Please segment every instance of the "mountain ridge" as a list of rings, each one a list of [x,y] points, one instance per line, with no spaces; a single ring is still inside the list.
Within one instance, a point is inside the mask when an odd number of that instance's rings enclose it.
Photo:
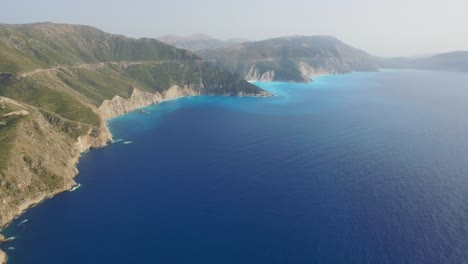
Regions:
[[[253,81],[284,81],[305,82],[310,81],[311,76],[323,74],[339,74],[348,73],[354,71],[374,71],[378,70],[378,65],[374,62],[374,57],[361,50],[352,47],[329,35],[308,36],[295,35],[291,36],[281,37],[259,41],[242,43],[234,46],[217,48],[212,50],[203,50],[196,53],[205,60],[214,62],[217,65],[226,70],[243,76],[246,80]]]
[[[411,58],[403,57],[384,59],[381,60],[382,67],[393,68],[409,68],[413,69],[434,70],[456,71],[463,72],[468,72],[468,51],[458,50],[460,51],[454,51],[436,54],[428,56],[416,58]]]
[[[235,39],[235,38],[224,41],[210,36],[206,34],[196,34],[192,35],[184,36],[170,35],[166,35],[156,38],[160,41],[171,45],[180,48],[189,50],[193,52],[209,49],[213,49],[221,47],[231,46],[245,41],[247,40],[242,39]]]

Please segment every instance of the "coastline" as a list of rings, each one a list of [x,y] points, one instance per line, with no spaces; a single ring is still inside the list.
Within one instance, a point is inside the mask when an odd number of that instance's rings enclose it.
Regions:
[[[73,163],[73,168],[79,163],[79,159],[82,153],[84,153],[92,149],[104,147],[113,142],[113,136],[108,128],[108,124],[107,121],[118,117],[123,116],[146,107],[164,102],[170,101],[182,98],[205,95],[210,96],[244,97],[264,97],[275,96],[268,92],[266,92],[258,95],[252,94],[242,94],[238,95],[226,94],[199,94],[199,93],[170,97],[172,96],[162,96],[162,99],[147,104],[143,104],[137,107],[133,107],[129,110],[124,110],[115,115],[103,119],[105,126],[104,133],[109,136],[105,141],[100,144],[89,144],[89,142],[82,142],[87,140],[80,136],[75,144],[79,151],[79,155]],[[65,188],[64,188],[53,191],[43,197],[27,201],[27,205],[21,206],[18,214],[8,222],[0,226],[0,233],[16,220],[28,210],[57,195],[66,191],[71,191],[80,185],[75,182]],[[117,96],[109,101],[121,99]],[[73,175],[73,179],[78,173],[76,169],[76,173]],[[159,98],[162,94],[156,93]],[[124,99],[125,100],[132,100],[132,98]]]
[[[8,260],[8,258],[6,254],[7,253],[4,253],[1,249],[0,252],[0,264],[6,264]]]
[[[7,261],[7,257],[6,253],[1,250],[0,251],[0,264],[5,264]],[[15,238],[13,238],[5,239],[5,238],[1,233],[0,236],[0,244],[7,242],[13,239]]]
[[[183,87],[173,86],[162,93],[153,93],[143,92],[135,88],[130,98],[123,98],[116,95],[113,99],[104,101],[96,110],[100,115],[103,121],[103,125],[100,129],[99,135],[93,138],[89,135],[81,136],[77,139],[74,146],[79,154],[75,157],[70,157],[72,161],[69,169],[73,171],[72,182],[62,188],[54,190],[46,194],[40,195],[36,198],[25,201],[19,206],[18,210],[14,213],[14,217],[10,219],[0,227],[0,234],[16,220],[22,216],[26,211],[63,192],[76,190],[80,185],[73,180],[79,173],[76,166],[79,162],[81,154],[86,152],[92,149],[104,147],[110,143],[114,142],[113,137],[109,129],[107,121],[113,118],[119,117],[138,110],[152,105],[187,97],[204,95],[215,96],[252,97],[268,97],[273,95],[267,91],[257,94],[204,94],[198,93],[191,87]],[[8,259],[7,254],[0,249],[0,264],[6,264]],[[109,113],[109,107],[112,107],[111,111],[113,115],[107,116]]]
[[[121,117],[136,111],[138,111],[144,108],[161,103],[175,100],[183,98],[188,98],[196,96],[201,96],[201,94],[199,95],[194,95],[180,96],[168,99],[165,99],[160,101],[156,103],[153,103],[148,105],[142,106],[133,110],[116,115],[105,119],[106,124],[108,127],[108,125],[107,121],[111,120],[115,118]],[[116,141],[112,139],[111,143]]]

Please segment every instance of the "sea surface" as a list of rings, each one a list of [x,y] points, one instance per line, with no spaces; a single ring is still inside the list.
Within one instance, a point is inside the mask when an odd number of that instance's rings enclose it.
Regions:
[[[430,71],[387,70],[380,72],[317,77],[312,83],[255,83],[277,96],[266,98],[199,96],[170,101],[145,108],[148,113],[137,111],[108,121],[117,143],[83,154],[78,166],[80,173],[76,179],[82,186],[75,191],[61,194],[30,210],[5,230],[19,239],[4,246],[13,264],[156,263],[166,264],[197,263],[203,264],[342,263],[468,263],[468,74]]]

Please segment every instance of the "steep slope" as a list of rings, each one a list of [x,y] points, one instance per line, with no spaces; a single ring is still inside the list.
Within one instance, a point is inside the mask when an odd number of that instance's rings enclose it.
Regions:
[[[0,252],[0,264],[3,264],[7,262],[7,257],[5,253],[1,251]]]
[[[203,34],[196,34],[198,35],[182,36],[168,35],[157,38],[160,41],[179,48],[188,50],[193,51],[197,51],[205,49],[212,49],[221,47],[226,46],[225,42]]]
[[[158,38],[159,41],[172,45],[179,48],[189,50],[194,52],[206,49],[212,49],[229,46],[235,45],[247,41],[242,39],[232,39],[225,41],[220,40],[207,35],[201,34],[196,34],[198,35],[182,36],[167,35]]]
[[[7,224],[28,207],[59,192],[69,189],[75,184],[73,178],[77,172],[75,165],[80,153],[90,148],[103,146],[112,139],[107,127],[105,119],[163,100],[182,96],[204,94],[264,96],[270,94],[238,77],[202,60],[196,55],[152,39],[135,39],[109,34],[88,26],[64,25],[48,23],[22,25],[0,25],[0,227]]]
[[[381,59],[382,67],[389,68],[406,68],[419,69],[436,70],[453,71],[468,72],[468,51],[456,51],[448,53],[438,54],[432,56],[420,58],[403,58]]]
[[[346,44],[331,36],[313,36],[309,37],[301,36],[291,36],[255,42],[247,42],[231,47],[227,47],[210,50],[204,50],[196,53],[205,60],[212,61],[224,69],[242,76],[249,81],[256,81],[260,80],[267,81],[293,81],[300,82],[309,81],[312,76],[319,74],[337,74],[348,73],[352,71],[373,71],[377,70],[377,65],[372,56],[360,50],[354,48]]]

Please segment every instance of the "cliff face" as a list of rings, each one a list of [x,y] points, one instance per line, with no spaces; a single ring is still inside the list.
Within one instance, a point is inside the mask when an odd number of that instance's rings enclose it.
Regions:
[[[0,264],[6,264],[7,261],[7,257],[5,253],[1,251],[0,252]]]
[[[245,78],[247,81],[264,81],[266,82],[275,80],[275,72],[274,70],[263,72],[261,73],[259,68],[255,67],[256,66],[251,66],[250,69],[246,75]]]
[[[336,74],[336,73],[333,68],[329,67],[318,66],[318,67],[310,65],[309,63],[305,62],[298,62],[298,66],[299,70],[304,78],[309,78],[315,76],[327,74]]]
[[[328,74],[342,74],[352,72],[350,71],[343,71],[337,72],[336,68],[332,67],[322,66],[314,66],[309,64],[308,62],[299,61],[295,64],[300,74],[301,79],[304,81],[309,81],[311,77]],[[245,77],[246,80],[251,82],[260,81],[264,82],[275,81],[289,81],[285,80],[276,78],[276,70],[263,71],[255,65],[252,65],[249,70]]]
[[[194,85],[188,85],[183,87],[176,86],[172,86],[168,89],[162,92],[152,93],[134,89],[130,97],[131,98],[126,99],[119,96],[116,96],[110,100],[105,100],[102,104],[98,109],[98,111],[102,118],[106,119],[124,114],[139,108],[153,104],[158,103],[162,101],[184,96],[191,96],[201,94],[196,91]]]
[[[75,139],[71,137],[51,124],[37,108],[9,99],[0,97],[0,106],[5,107],[12,107],[26,111],[29,115],[17,116],[13,119],[6,119],[6,115],[2,115],[3,127],[14,123],[14,131],[9,131],[12,135],[10,143],[9,158],[0,173],[0,226],[4,226],[31,206],[62,191],[68,190],[76,184],[73,178],[78,172],[75,165],[78,161],[81,152],[85,151],[92,147],[99,147],[104,145],[112,138],[105,124],[98,130],[90,130],[85,134]]]

